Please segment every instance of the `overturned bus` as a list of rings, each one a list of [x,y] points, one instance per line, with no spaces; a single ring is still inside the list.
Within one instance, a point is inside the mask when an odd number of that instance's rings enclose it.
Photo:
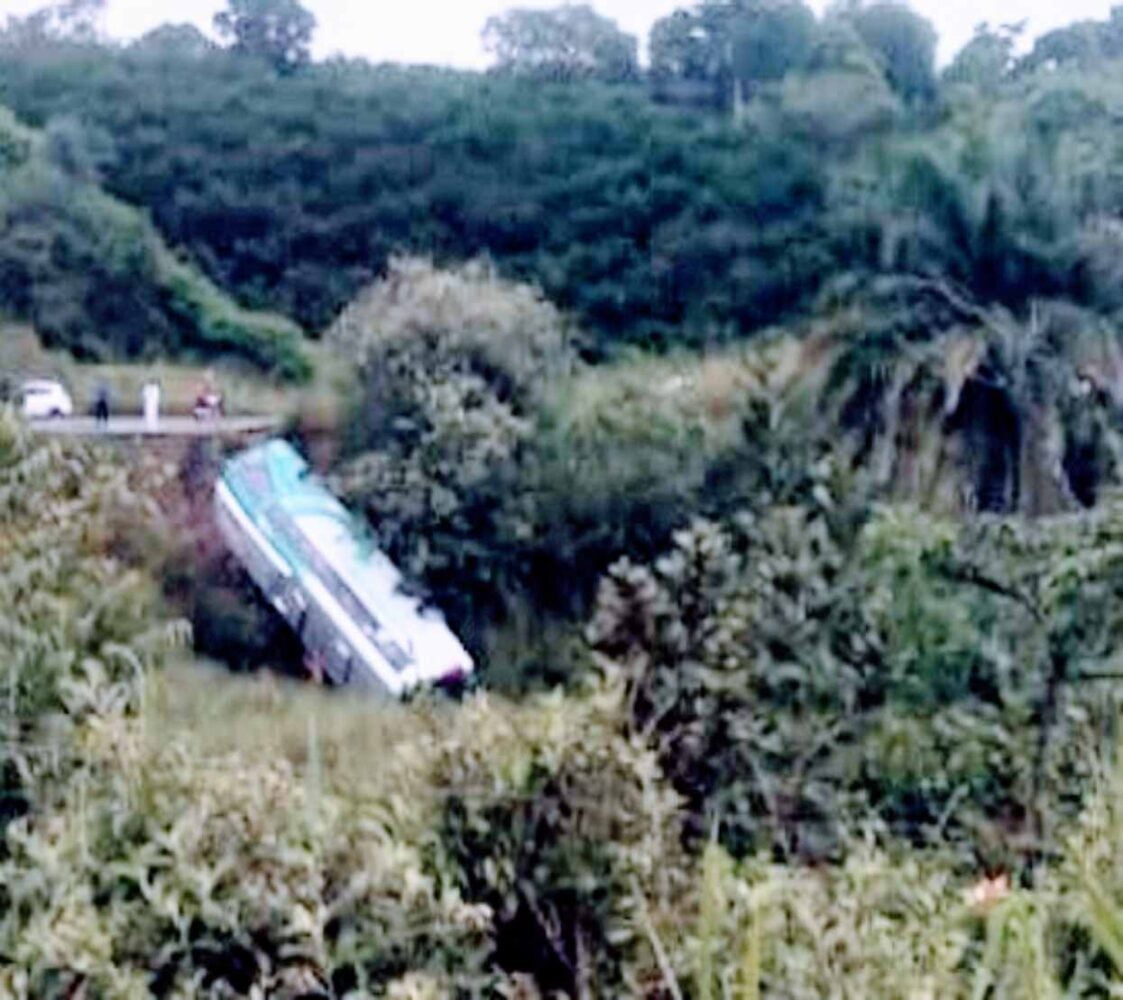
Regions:
[[[216,521],[227,544],[268,600],[299,635],[310,663],[334,684],[346,684],[396,696],[420,685],[465,680],[473,670],[472,660],[439,611],[402,592],[399,572],[340,501],[312,474],[306,462],[289,443],[274,439],[246,450],[226,462],[215,490]]]

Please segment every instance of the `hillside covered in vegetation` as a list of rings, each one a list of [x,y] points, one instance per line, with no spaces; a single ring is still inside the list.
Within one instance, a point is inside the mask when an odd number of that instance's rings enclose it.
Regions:
[[[101,189],[99,150],[87,144],[75,122],[61,122],[41,134],[25,127],[0,105],[0,309],[7,318],[32,322],[47,346],[65,348],[81,360],[183,358],[214,359],[228,354],[291,380],[309,375],[298,326],[282,317],[242,309],[195,268],[170,249],[142,212],[121,202]]]
[[[264,603],[243,601],[233,565],[202,564],[198,511],[209,510],[203,445],[178,470],[42,440],[0,416],[0,776],[0,992],[17,997],[547,998],[1111,998],[1123,982],[1123,820],[1118,751],[1123,610],[1121,172],[1123,17],[1080,23],[1020,46],[1016,28],[985,28],[941,71],[930,25],[898,3],[846,3],[817,16],[800,2],[704,1],[657,22],[641,67],[636,42],[587,6],[507,11],[484,26],[496,64],[487,74],[308,57],[315,19],[294,0],[233,0],[215,23],[224,44],[172,25],[125,46],[97,37],[79,0],[10,21],[0,38],[0,256],[0,305],[79,358],[240,355],[297,378],[311,357],[340,377],[311,383],[332,405],[294,396],[291,428],[418,592],[441,607],[480,665],[477,690],[386,706],[279,681],[207,674],[189,660],[202,653],[242,671],[279,667],[288,639]]]
[[[251,304],[274,307],[318,333],[395,252],[417,252],[453,262],[488,253],[510,277],[529,280],[580,320],[595,354],[625,343],[647,346],[707,345],[747,336],[770,324],[856,295],[870,276],[907,274],[948,281],[981,306],[1003,306],[1025,321],[1031,299],[1064,299],[1098,314],[1114,312],[1113,131],[1121,100],[1113,71],[1119,22],[1071,28],[1015,60],[1011,34],[986,28],[939,77],[931,28],[905,8],[879,3],[817,19],[795,2],[777,6],[705,3],[656,26],[651,71],[622,79],[511,66],[483,74],[329,60],[280,74],[267,60],[217,46],[191,30],[159,32],[125,47],[9,30],[0,62],[0,97],[30,124],[84,135],[112,192],[149,210],[166,239],[188,250],[213,280]],[[767,61],[751,43],[753,31],[778,38]]]

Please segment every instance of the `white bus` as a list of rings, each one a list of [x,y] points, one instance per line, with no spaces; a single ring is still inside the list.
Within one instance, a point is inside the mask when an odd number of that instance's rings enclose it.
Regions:
[[[400,574],[335,496],[311,473],[306,462],[289,443],[274,439],[246,450],[225,463],[214,494],[217,523],[226,543],[276,610],[289,622],[303,643],[307,657],[333,684],[346,684],[398,696],[419,685],[465,680],[475,668],[472,660],[439,611],[402,592]]]

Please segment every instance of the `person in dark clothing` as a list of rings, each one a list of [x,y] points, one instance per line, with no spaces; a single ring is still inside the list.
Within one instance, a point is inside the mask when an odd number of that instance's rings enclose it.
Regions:
[[[109,417],[109,391],[108,387],[104,382],[98,385],[95,395],[94,410],[94,416],[97,423],[101,426],[107,426]]]

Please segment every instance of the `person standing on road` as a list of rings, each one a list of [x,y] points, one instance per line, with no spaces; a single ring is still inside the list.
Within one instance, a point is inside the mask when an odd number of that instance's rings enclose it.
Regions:
[[[148,431],[155,431],[158,427],[161,389],[158,382],[153,379],[145,383],[142,392],[142,401],[145,424]]]
[[[100,382],[96,388],[94,406],[94,415],[96,424],[100,427],[106,427],[108,423],[110,406],[109,403],[109,390],[106,382]]]

